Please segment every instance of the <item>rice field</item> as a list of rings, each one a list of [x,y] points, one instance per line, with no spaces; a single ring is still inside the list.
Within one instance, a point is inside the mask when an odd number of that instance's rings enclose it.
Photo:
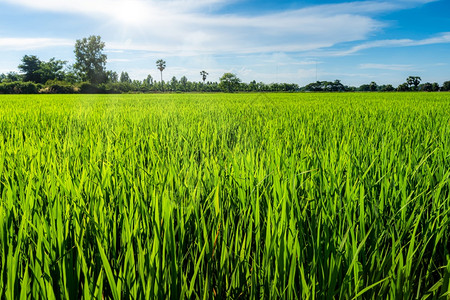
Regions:
[[[79,95],[0,96],[0,299],[209,299],[214,298],[363,299],[450,299],[450,93],[434,93],[249,94]]]

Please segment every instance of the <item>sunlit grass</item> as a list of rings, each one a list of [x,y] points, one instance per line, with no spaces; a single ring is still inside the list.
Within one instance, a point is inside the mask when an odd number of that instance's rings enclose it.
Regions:
[[[293,94],[62,96],[0,96],[0,298],[84,299],[203,298],[221,297],[240,298],[387,298],[406,299],[428,297],[446,299],[450,296],[450,93],[410,93],[372,94]]]

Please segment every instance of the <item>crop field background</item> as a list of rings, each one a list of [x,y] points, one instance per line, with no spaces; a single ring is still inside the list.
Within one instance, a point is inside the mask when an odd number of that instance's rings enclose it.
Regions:
[[[66,299],[221,298],[380,298],[450,298],[450,97],[448,93],[347,93],[343,94],[220,94],[0,96],[0,298]]]

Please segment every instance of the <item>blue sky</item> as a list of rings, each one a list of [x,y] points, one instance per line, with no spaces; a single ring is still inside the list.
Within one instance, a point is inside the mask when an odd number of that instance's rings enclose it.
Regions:
[[[108,56],[107,68],[118,72],[127,71],[133,79],[143,80],[148,74],[159,80],[159,73],[154,62],[161,57],[167,61],[164,79],[186,75],[190,81],[201,81],[200,71],[205,70],[210,73],[208,80],[217,81],[224,72],[233,72],[246,83],[252,80],[267,82],[290,82],[302,85],[319,80],[331,80],[340,79],[345,84],[357,86],[374,81],[380,84],[401,84],[408,75],[420,75],[423,81],[442,83],[450,79],[450,1],[446,0],[321,1],[227,0],[24,0],[0,0],[0,73],[16,71],[23,55],[36,55],[44,61],[54,57],[74,63],[73,49],[76,40],[91,35],[100,35],[106,44],[105,52]]]

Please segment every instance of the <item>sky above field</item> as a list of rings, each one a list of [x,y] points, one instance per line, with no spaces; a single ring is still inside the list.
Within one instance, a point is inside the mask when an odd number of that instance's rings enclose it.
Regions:
[[[159,73],[154,62],[161,58],[166,61],[167,67],[163,74],[165,80],[185,75],[190,81],[201,81],[200,71],[205,70],[210,74],[207,80],[217,81],[224,72],[233,72],[245,82],[252,81],[297,83],[302,85],[319,80],[330,80],[340,79],[344,84],[356,86],[374,81],[380,84],[400,84],[410,75],[420,76],[424,81],[441,83],[450,79],[450,0],[444,0],[327,1],[237,0],[0,0],[0,74],[16,70],[23,55],[36,55],[44,61],[54,57],[74,63],[74,46],[75,40],[92,35],[100,35],[106,44],[105,51],[108,57],[107,68],[116,72],[127,71],[132,79],[145,79],[149,73],[159,81]]]

